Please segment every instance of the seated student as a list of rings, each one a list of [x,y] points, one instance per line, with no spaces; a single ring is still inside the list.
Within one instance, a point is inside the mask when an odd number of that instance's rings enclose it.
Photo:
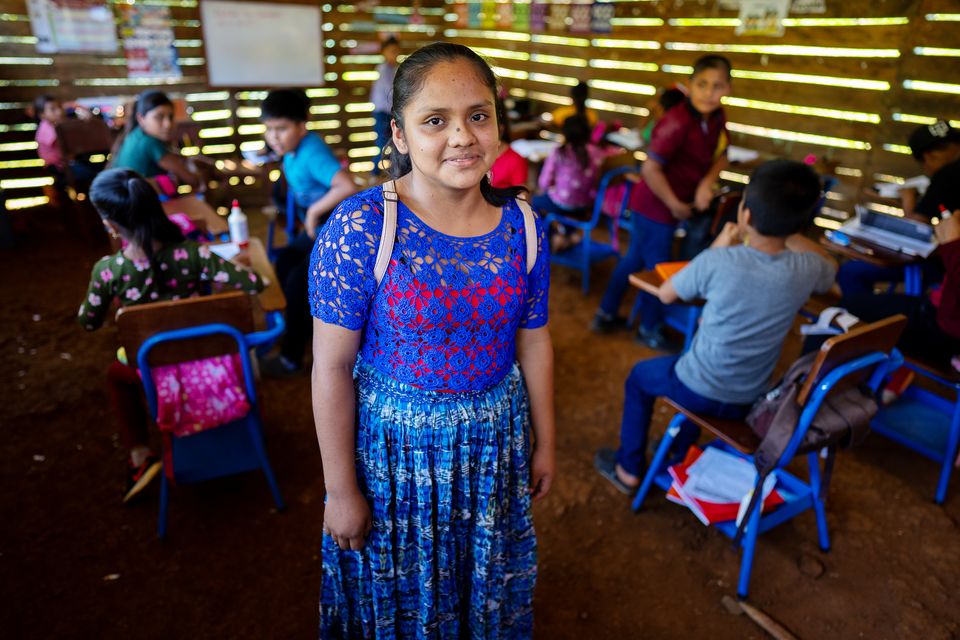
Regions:
[[[649,114],[645,124],[641,131],[641,137],[646,146],[651,143],[653,129],[656,124],[664,114],[675,106],[683,102],[686,98],[686,94],[674,85],[668,88],[661,88],[658,92],[656,98],[648,103],[648,108]]]
[[[309,258],[317,232],[337,204],[357,190],[348,171],[342,168],[340,162],[319,135],[307,129],[309,100],[302,90],[285,89],[271,91],[261,104],[261,119],[266,124],[266,140],[273,151],[282,157],[284,175],[294,200],[298,215],[303,221],[303,229],[277,257],[276,272],[286,298],[286,328],[279,355],[261,359],[261,371],[266,375],[281,377],[301,373],[304,353],[312,335],[312,319],[307,298]]]
[[[57,186],[62,188],[66,177],[67,161],[63,154],[55,127],[64,120],[66,114],[63,105],[60,100],[50,95],[41,95],[34,100],[34,115],[38,121],[35,139],[38,145],[37,150],[38,155],[44,162],[45,169],[53,175]],[[87,162],[74,162],[72,169],[76,181],[85,185],[96,175],[96,169]],[[85,119],[91,117],[89,112],[84,109],[76,108],[75,112],[78,117]]]
[[[600,177],[600,167],[605,155],[598,147],[589,143],[591,131],[586,119],[577,114],[565,119],[563,126],[564,143],[548,156],[541,171],[538,182],[540,193],[533,198],[532,207],[544,214],[553,213],[583,217],[582,212],[593,205]],[[554,250],[562,250],[567,243],[555,236],[559,242],[553,246]],[[559,230],[562,235],[566,236],[565,230]]]
[[[510,145],[511,139],[510,126],[503,103],[498,97],[497,107],[500,143],[498,156],[491,167],[490,172],[491,185],[495,188],[506,188],[514,186],[526,186],[529,176],[529,165],[528,160],[516,152]]]
[[[557,128],[562,128],[563,124],[567,117],[576,114],[585,117],[591,128],[597,124],[598,120],[598,116],[595,110],[587,108],[586,104],[589,94],[589,85],[582,81],[571,88],[571,97],[573,101],[573,105],[563,106],[559,107],[551,112],[553,126]]]
[[[630,207],[635,214],[628,252],[618,261],[591,327],[595,332],[606,333],[626,324],[618,314],[630,274],[670,260],[674,233],[678,222],[690,218],[694,210],[707,210],[720,172],[727,166],[726,151],[728,139],[721,99],[731,92],[730,62],[722,56],[708,55],[695,61],[688,99],[667,111],[654,128],[647,158],[642,167],[643,181],[632,191]],[[661,302],[642,292],[641,324],[637,338],[652,349],[665,349],[667,343],[662,331],[664,309]]]
[[[161,90],[148,90],[139,94],[127,116],[124,130],[115,142],[109,167],[129,169],[149,179],[166,195],[173,195],[177,192],[172,184],[163,179],[170,173],[181,183],[202,191],[206,186],[206,181],[200,172],[185,158],[172,148],[171,144],[174,133],[174,113],[172,101]]]
[[[374,113],[377,153],[374,159],[373,175],[378,176],[381,172],[380,163],[384,148],[391,138],[391,126],[393,95],[393,82],[397,68],[397,61],[400,51],[400,42],[392,36],[385,39],[381,45],[381,52],[385,60],[377,67],[378,77],[371,89],[370,99],[374,106]]]
[[[912,211],[905,210],[905,214],[912,218],[927,222],[940,215],[941,207],[948,211],[960,208],[960,131],[951,127],[947,121],[939,120],[933,124],[921,126],[914,130],[909,139],[909,143],[913,156],[920,164],[924,173],[930,177],[930,185]],[[877,282],[897,282],[903,279],[903,269],[899,267],[881,267],[857,260],[850,260],[841,265],[837,280],[843,294],[849,297],[872,293]],[[936,267],[925,267],[924,272],[925,279],[939,279]]]
[[[637,487],[646,468],[645,456],[650,419],[657,396],[665,396],[698,413],[730,419],[743,419],[753,402],[766,391],[787,334],[800,308],[813,292],[826,292],[833,284],[837,264],[817,243],[798,234],[821,195],[818,174],[802,163],[776,159],[760,166],[754,171],[739,210],[737,223],[728,223],[715,243],[660,287],[660,299],[665,305],[680,300],[706,300],[701,323],[689,351],[681,356],[666,356],[637,362],[627,379],[619,450],[600,449],[595,460],[596,468],[622,492],[628,493]],[[682,456],[698,435],[698,429],[687,424],[673,447],[674,457]]]
[[[165,300],[174,300],[199,295],[202,288],[236,289],[254,293],[263,289],[262,281],[254,272],[239,268],[212,253],[208,247],[185,239],[179,228],[166,217],[154,188],[142,177],[128,169],[108,169],[97,176],[91,185],[90,199],[111,236],[125,240],[126,246],[115,254],[102,257],[93,267],[89,287],[78,313],[79,323],[89,331],[99,329],[115,300],[123,307]],[[120,425],[121,439],[129,455],[125,503],[143,490],[160,470],[161,463],[149,446],[148,417],[137,369],[115,360],[108,371],[108,384],[112,403]]]

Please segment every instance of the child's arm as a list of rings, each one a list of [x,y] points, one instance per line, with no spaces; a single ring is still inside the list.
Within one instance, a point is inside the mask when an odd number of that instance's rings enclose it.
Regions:
[[[165,153],[157,163],[162,168],[166,171],[173,174],[182,184],[186,184],[196,189],[202,189],[205,185],[202,184],[201,177],[189,168],[184,157],[178,154],[172,153]]]
[[[719,180],[720,173],[728,167],[729,163],[725,154],[716,159],[699,183],[695,195],[694,204],[694,208],[700,211],[705,211],[708,209],[715,192],[714,188]]]
[[[532,496],[535,501],[544,497],[549,491],[555,476],[555,420],[553,399],[554,394],[553,349],[548,326],[544,326],[534,329],[519,329],[517,333],[517,357],[525,379],[530,401],[531,417],[535,439],[533,456],[531,464],[531,488]]]
[[[839,265],[833,257],[824,247],[810,239],[800,233],[795,233],[786,239],[786,248],[796,253],[815,253],[825,260],[836,271]]]
[[[671,277],[659,287],[659,300],[664,304],[671,304],[677,302],[680,298],[675,289],[672,282],[673,278]]]
[[[678,220],[687,220],[692,214],[691,205],[680,201],[676,196],[671,188],[663,171],[663,165],[652,156],[648,156],[642,166],[641,172],[645,182],[653,192],[669,209],[674,218]]]
[[[314,420],[322,459],[323,474],[327,496],[323,527],[342,549],[361,550],[372,527],[370,506],[358,487],[355,463],[355,392],[352,373],[360,345],[362,330],[349,330],[314,318],[313,331],[313,361],[311,382]]]
[[[357,188],[350,175],[346,170],[342,169],[336,172],[331,181],[329,189],[325,195],[311,204],[306,213],[304,226],[306,231],[311,238],[315,238],[317,228],[324,214],[329,213],[341,202],[356,192]]]
[[[540,192],[545,193],[549,187],[553,185],[558,153],[560,152],[558,148],[548,155],[541,170],[538,180],[538,188]]]
[[[102,259],[93,268],[87,292],[78,312],[78,322],[88,331],[94,331],[102,325],[114,296],[112,289],[112,276],[108,259]]]

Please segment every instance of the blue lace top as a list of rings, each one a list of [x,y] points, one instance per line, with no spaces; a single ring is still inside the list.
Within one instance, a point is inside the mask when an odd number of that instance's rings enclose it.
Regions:
[[[309,276],[310,303],[313,315],[321,321],[354,330],[365,329],[360,352],[362,359],[390,377],[429,390],[465,391],[486,389],[507,375],[515,359],[515,341],[517,328],[537,328],[546,325],[549,269],[545,228],[537,217],[538,255],[533,271],[526,273],[526,248],[522,213],[514,201],[504,206],[500,223],[493,231],[478,237],[458,238],[431,229],[402,203],[398,201],[397,233],[389,267],[378,290],[374,276],[374,266],[382,228],[383,189],[377,186],[342,201],[319,234],[312,253]]]

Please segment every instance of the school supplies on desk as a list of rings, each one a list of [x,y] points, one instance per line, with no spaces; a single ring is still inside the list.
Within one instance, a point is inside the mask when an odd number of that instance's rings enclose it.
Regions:
[[[689,261],[674,261],[672,262],[668,262],[660,263],[655,265],[655,272],[665,281],[680,271],[689,264]]]
[[[513,141],[510,146],[515,152],[529,161],[538,162],[544,160],[555,149],[561,145],[560,141],[544,140],[535,140],[519,139]]]
[[[639,131],[631,129],[621,129],[606,134],[606,140],[623,148],[629,151],[635,151],[641,149],[644,145],[643,140]]]
[[[899,198],[901,190],[909,188],[915,189],[920,193],[924,193],[929,186],[930,182],[930,178],[924,175],[919,175],[905,180],[903,183],[891,183],[887,182],[877,183],[874,185],[876,190],[881,197],[894,198]]]
[[[937,245],[931,225],[917,221],[871,211],[860,205],[856,205],[857,217],[843,224],[837,232],[844,235],[832,234],[831,240],[843,245],[842,238],[865,240],[878,246],[910,256],[927,257],[936,249]]]

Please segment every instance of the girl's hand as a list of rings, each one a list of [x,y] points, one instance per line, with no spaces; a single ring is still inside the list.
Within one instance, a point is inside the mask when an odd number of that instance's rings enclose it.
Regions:
[[[938,225],[934,228],[935,234],[940,244],[945,244],[954,240],[960,239],[960,210],[953,212],[950,217],[941,219]]]
[[[689,219],[692,215],[692,205],[678,201],[676,204],[670,207],[670,211],[674,218],[681,221]]]
[[[531,485],[529,490],[532,495],[533,502],[540,501],[549,491],[555,476],[555,454],[553,448],[543,447],[536,447],[534,451],[531,463]]]
[[[342,550],[359,550],[363,548],[366,539],[372,528],[372,518],[369,504],[366,499],[357,489],[344,495],[328,494],[325,508],[323,530],[328,533]]]
[[[711,245],[712,248],[730,247],[741,243],[741,234],[738,224],[731,222],[726,222],[723,228],[720,232],[717,237]]]

